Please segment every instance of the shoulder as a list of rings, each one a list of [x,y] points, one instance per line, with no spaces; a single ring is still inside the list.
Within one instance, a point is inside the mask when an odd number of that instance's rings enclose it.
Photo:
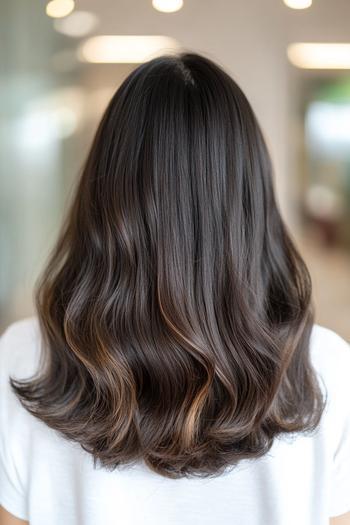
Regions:
[[[332,436],[332,440],[339,442],[344,438],[344,433],[348,434],[347,440],[350,441],[350,409],[349,401],[350,397],[350,346],[348,342],[336,332],[326,327],[314,324],[310,340],[310,353],[311,361],[319,380],[321,388],[326,396],[326,411],[329,430]]]
[[[26,426],[28,422],[26,413],[10,385],[10,378],[17,379],[26,379],[34,375],[37,370],[40,360],[40,344],[41,340],[38,320],[34,316],[21,319],[10,324],[3,332],[0,337],[0,439],[3,439],[4,433],[9,433],[11,429],[15,430],[18,424],[25,421]]]
[[[350,406],[349,402],[350,396],[350,346],[347,341],[334,331],[318,325],[314,325],[311,339],[311,354],[313,362],[320,376],[327,391],[327,419],[328,423],[324,426],[325,432],[329,437],[331,454],[330,481],[330,497],[329,516],[338,516],[348,511],[350,506],[349,496],[350,476]]]
[[[35,373],[40,353],[39,325],[36,317],[27,317],[12,323],[0,334],[0,504],[14,515],[27,519],[26,494],[25,488],[29,477],[29,464],[31,460],[31,448],[33,440],[33,430],[37,429],[38,424],[33,417],[26,411],[13,391],[10,384],[10,378],[19,379],[25,379]]]
[[[328,353],[338,354],[342,354],[346,358],[350,350],[350,346],[348,341],[342,337],[336,332],[331,329],[321,325],[314,323],[311,334],[311,343],[313,348],[317,348],[318,350],[323,349],[323,353],[330,354]]]
[[[350,385],[350,343],[333,330],[325,327],[318,324],[314,324],[311,334],[310,341],[310,356],[314,366],[320,374],[331,383],[335,382],[344,381]]]
[[[13,322],[4,330],[0,336],[0,369],[2,378],[13,374],[24,377],[29,374],[33,373],[39,357],[40,341],[40,332],[38,320],[36,316],[31,316]]]
[[[36,337],[39,326],[38,318],[35,316],[31,316],[14,321],[5,328],[1,335],[1,340],[6,340],[11,341],[15,340],[19,341],[24,339]]]

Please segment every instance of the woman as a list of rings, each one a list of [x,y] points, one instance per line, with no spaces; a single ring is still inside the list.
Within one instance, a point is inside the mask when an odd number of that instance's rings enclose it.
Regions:
[[[202,55],[185,52],[177,55],[163,55],[137,67],[115,92],[100,122],[58,240],[35,291],[36,315],[11,324],[1,337],[1,478],[0,501],[3,508],[1,524],[57,525],[168,524],[320,525],[350,523],[350,347],[337,333],[314,323],[309,273],[282,220],[275,201],[270,160],[256,117],[240,88],[221,67]]]

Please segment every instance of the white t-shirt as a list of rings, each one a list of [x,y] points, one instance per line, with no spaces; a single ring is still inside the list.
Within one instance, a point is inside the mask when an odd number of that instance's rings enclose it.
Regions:
[[[235,525],[328,525],[330,517],[350,511],[350,345],[332,330],[315,324],[312,331],[310,349],[312,360],[321,380],[321,388],[328,391],[328,403],[319,428],[313,436],[278,437],[268,454],[259,459],[242,461],[237,468],[213,479],[188,478],[172,480],[153,473],[141,462],[131,467],[125,467],[109,472],[99,467],[94,470],[92,457],[77,444],[67,440],[28,413],[20,404],[8,385],[9,375],[19,378],[28,377],[35,369],[38,362],[40,333],[37,317],[30,317],[11,324],[0,337],[0,504],[15,516],[27,520],[33,525]]]

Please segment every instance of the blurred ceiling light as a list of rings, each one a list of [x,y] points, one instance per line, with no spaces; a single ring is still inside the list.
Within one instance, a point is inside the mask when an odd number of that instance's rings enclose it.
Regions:
[[[152,5],[155,9],[159,11],[168,13],[173,12],[175,12],[179,10],[183,7],[183,0],[152,0]]]
[[[46,14],[51,17],[55,18],[59,18],[64,17],[71,13],[75,6],[74,0],[51,0],[46,6]]]
[[[89,33],[96,27],[98,20],[97,16],[90,12],[86,11],[75,11],[68,16],[64,18],[55,20],[54,25],[55,30],[59,32],[68,36],[75,37],[80,37],[85,35]]]
[[[312,0],[284,0],[285,5],[293,9],[304,9],[310,7],[312,4]]]
[[[175,39],[165,36],[157,35],[153,36],[149,35],[102,35],[89,38],[78,48],[78,60],[95,63],[141,63],[147,60],[160,55],[166,52],[170,53],[179,49],[179,44]]]
[[[293,43],[288,46],[287,53],[290,62],[297,67],[309,69],[350,69],[350,43]]]

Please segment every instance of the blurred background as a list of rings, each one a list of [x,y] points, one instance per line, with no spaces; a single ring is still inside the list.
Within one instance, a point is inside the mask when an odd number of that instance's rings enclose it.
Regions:
[[[137,64],[164,52],[181,49],[199,52],[220,63],[237,81],[249,98],[264,132],[275,167],[275,186],[282,215],[309,268],[313,281],[316,322],[333,329],[350,342],[350,0],[125,0],[0,0],[1,62],[0,81],[0,239],[1,261],[0,288],[0,330],[4,329],[10,322],[33,313],[32,287],[56,238],[71,190],[86,155],[99,120],[109,100],[122,81]]]

